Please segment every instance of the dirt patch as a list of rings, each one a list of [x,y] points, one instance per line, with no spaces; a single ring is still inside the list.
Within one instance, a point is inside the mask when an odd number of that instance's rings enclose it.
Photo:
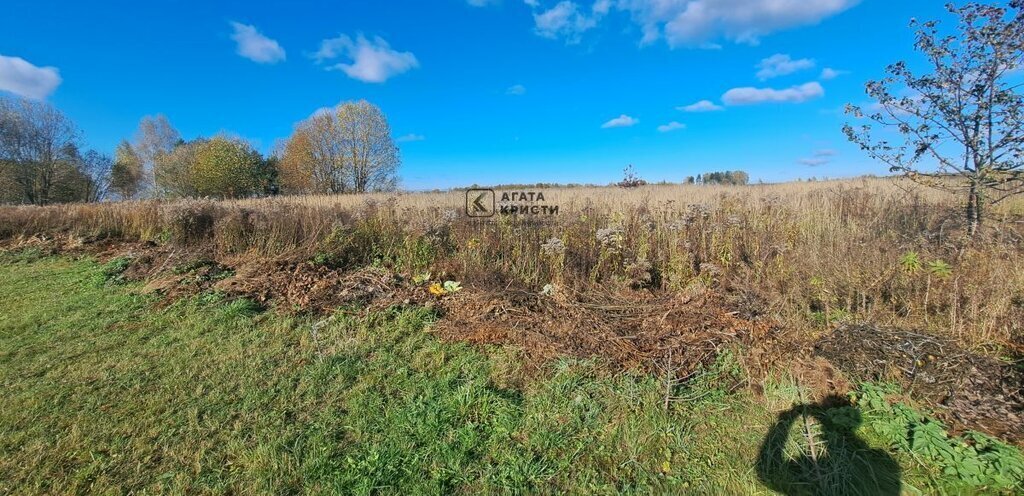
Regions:
[[[815,344],[815,353],[827,359],[854,380],[886,380],[898,382],[914,397],[922,398],[937,407],[936,414],[956,429],[975,429],[1019,443],[1024,442],[1024,374],[1019,367],[991,358],[971,353],[942,338],[903,330],[888,329],[867,325],[849,325],[838,329]]]
[[[617,368],[653,372],[663,370],[670,364],[683,377],[702,365],[709,365],[728,344],[747,343],[773,332],[775,328],[767,322],[744,319],[722,307],[720,298],[710,290],[692,294],[658,295],[644,291],[581,295],[545,295],[523,291],[506,290],[501,292],[458,294],[444,301],[444,317],[435,328],[443,338],[481,344],[510,344],[523,349],[526,360],[538,364],[562,356],[585,358],[601,357]]]

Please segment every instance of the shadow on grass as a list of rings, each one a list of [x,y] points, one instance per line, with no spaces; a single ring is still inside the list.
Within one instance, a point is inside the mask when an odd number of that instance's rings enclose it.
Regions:
[[[900,468],[893,458],[883,450],[869,447],[855,432],[862,420],[860,411],[841,397],[832,396],[819,403],[798,405],[780,414],[775,423],[763,440],[756,466],[759,479],[768,487],[786,495],[900,495]]]

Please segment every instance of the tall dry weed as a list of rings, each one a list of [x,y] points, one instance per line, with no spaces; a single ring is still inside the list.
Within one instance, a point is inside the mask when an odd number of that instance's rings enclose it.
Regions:
[[[996,346],[1020,339],[1024,301],[1024,257],[1020,231],[1023,201],[1003,206],[983,240],[967,240],[956,199],[898,179],[862,179],[841,181],[748,186],[657,185],[626,189],[580,188],[544,190],[548,203],[560,205],[559,215],[542,219],[498,216],[488,221],[466,217],[462,212],[465,199],[462,192],[283,197],[215,202],[202,200],[167,202],[157,201],[0,208],[0,237],[72,235],[91,240],[149,241],[237,256],[307,259],[346,268],[375,265],[409,274],[430,271],[472,286],[500,289],[511,287],[540,292],[549,284],[567,290],[682,291],[695,285],[717,287],[751,311],[774,314],[795,330],[814,333],[843,320],[863,320],[946,333],[974,346]]]

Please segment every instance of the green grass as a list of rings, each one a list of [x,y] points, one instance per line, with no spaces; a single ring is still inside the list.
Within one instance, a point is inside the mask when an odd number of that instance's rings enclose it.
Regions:
[[[686,395],[700,400],[663,407],[663,386],[654,378],[608,373],[591,362],[561,361],[525,381],[514,351],[440,342],[428,332],[433,316],[422,308],[397,309],[370,315],[339,313],[323,324],[259,310],[246,300],[226,301],[212,293],[159,308],[135,286],[117,283],[117,272],[86,260],[0,255],[0,385],[5,393],[0,408],[0,494],[119,493],[203,494],[384,493],[417,494],[554,492],[758,494],[770,492],[758,479],[759,446],[776,417],[746,393],[714,392],[714,381],[704,380]],[[964,486],[947,484],[941,471],[897,453],[908,490],[919,486],[929,493]],[[773,387],[768,395],[776,404],[794,400],[792,388]],[[874,450],[886,444],[884,438],[868,436]],[[736,372],[726,362],[711,374]]]

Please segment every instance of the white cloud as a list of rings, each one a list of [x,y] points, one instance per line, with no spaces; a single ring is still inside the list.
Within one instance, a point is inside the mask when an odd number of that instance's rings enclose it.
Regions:
[[[789,74],[814,67],[815,63],[812,59],[800,59],[794,60],[787,54],[776,54],[761,60],[757,66],[759,70],[756,75],[759,80],[765,80]]]
[[[506,90],[506,95],[518,96],[525,95],[527,91],[525,87],[521,84],[517,84],[510,87]]]
[[[710,112],[723,110],[723,107],[716,104],[708,100],[702,100],[693,104],[676,107],[677,110],[688,112]]]
[[[828,164],[830,160],[823,158],[804,158],[799,160],[799,163],[808,166],[814,167]]]
[[[839,13],[857,4],[860,0],[619,0],[618,7],[629,12],[636,23],[640,25],[643,33],[642,43],[650,43],[662,37],[672,46],[698,46],[703,43],[721,37],[741,43],[757,44],[760,37],[782,30],[799,26],[814,24],[826,18]]]
[[[483,7],[495,4],[497,4],[499,0],[467,0],[468,4],[475,7]]]
[[[426,139],[425,136],[418,134],[412,133],[405,135],[401,136],[395,139],[396,142],[404,143],[405,142],[412,142],[423,141]]]
[[[820,149],[815,152],[811,158],[803,158],[798,161],[801,164],[813,167],[824,165],[831,162],[831,157],[834,157],[838,153],[834,150],[830,149]]]
[[[372,41],[360,34],[355,40],[346,35],[342,35],[336,38],[323,40],[318,51],[312,57],[320,62],[340,57],[345,57],[351,59],[353,63],[336,63],[327,69],[344,71],[349,77],[365,82],[380,83],[394,76],[419,66],[419,62],[411,52],[399,52],[390,48],[389,44],[382,38],[376,36]]]
[[[604,123],[601,127],[602,129],[624,127],[629,127],[637,124],[640,120],[627,115],[623,114],[618,117],[610,120]]]
[[[6,91],[26,98],[40,100],[45,99],[63,82],[56,67],[38,67],[19,57],[11,57],[0,55],[0,91]]]
[[[258,63],[267,63],[272,64],[285,60],[286,56],[285,51],[276,41],[263,35],[253,26],[231,21],[234,32],[231,37],[237,44],[236,51],[238,55]]]
[[[834,79],[840,76],[848,73],[848,71],[838,70],[826,67],[822,71],[818,79],[825,80],[829,80]]]
[[[824,19],[840,13],[858,4],[861,0],[594,0],[587,6],[584,0],[563,0],[545,10],[539,0],[524,0],[525,4],[534,9],[535,33],[548,38],[563,38],[569,44],[579,43],[583,33],[595,27],[613,8],[628,13],[634,23],[638,24],[642,33],[641,44],[648,44],[663,38],[671,47],[686,46],[716,49],[722,46],[714,41],[724,38],[735,42],[756,45],[763,36],[782,30],[818,23]],[[471,5],[482,6],[498,0],[467,0]]]
[[[728,90],[722,97],[722,101],[728,105],[748,105],[764,103],[801,103],[824,95],[824,88],[817,82],[810,82],[805,84],[785,89],[742,87]]]
[[[323,106],[325,107],[320,107],[313,111],[310,116],[311,117],[327,114],[334,114],[335,110],[336,110],[337,106]]]
[[[662,133],[671,132],[671,131],[685,129],[687,125],[674,121],[673,121],[666,124],[658,126],[657,130]]]
[[[538,13],[534,12],[535,32],[540,36],[553,39],[562,38],[569,44],[579,43],[583,33],[597,26],[599,20],[607,13],[611,6],[611,2],[607,0],[599,0],[594,3],[589,14],[581,9],[579,5],[569,0],[563,0],[551,8]]]

